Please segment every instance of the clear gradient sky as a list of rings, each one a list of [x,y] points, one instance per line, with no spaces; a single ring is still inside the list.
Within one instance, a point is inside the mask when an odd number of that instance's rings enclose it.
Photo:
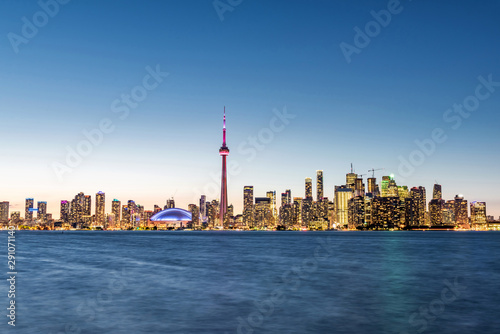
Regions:
[[[197,203],[202,191],[211,199],[218,197],[218,185],[210,175],[220,173],[221,161],[218,152],[222,139],[222,110],[226,106],[230,161],[237,162],[240,170],[229,178],[228,195],[238,214],[241,210],[243,185],[254,185],[256,196],[265,196],[266,191],[292,189],[292,196],[304,196],[304,177],[315,177],[316,169],[324,169],[325,195],[332,199],[334,186],[343,184],[352,161],[356,172],[366,174],[369,168],[386,168],[376,176],[395,173],[397,185],[426,186],[429,199],[434,181],[441,183],[445,200],[462,193],[468,201],[487,201],[487,214],[500,216],[499,132],[500,86],[455,129],[442,118],[447,110],[475,93],[479,75],[500,82],[500,1],[402,1],[391,21],[347,62],[339,44],[355,45],[355,27],[362,29],[373,19],[371,12],[387,9],[389,1],[350,1],[246,0],[219,16],[211,0],[187,1],[72,1],[60,6],[58,13],[44,22],[37,1],[0,1],[0,85],[1,135],[0,200],[11,201],[11,211],[24,211],[25,197],[48,202],[48,211],[58,218],[60,200],[73,198],[80,190],[93,196],[99,191],[105,191],[108,212],[113,197],[125,202],[131,198],[148,209],[174,195],[178,207],[187,208],[188,203]],[[85,139],[82,131],[97,128],[101,120],[108,118],[115,127],[72,172],[59,179],[53,169],[54,162],[65,163],[68,147],[75,148]],[[122,120],[113,102],[142,84],[148,67],[157,68],[170,74]],[[403,181],[399,174],[400,156],[407,158],[418,148],[414,141],[428,139],[435,128],[442,128],[447,138]],[[296,116],[253,156],[248,138],[264,134],[277,110],[284,111]],[[9,32],[23,37],[23,16],[33,23],[33,16],[42,23],[35,35],[13,48]]]

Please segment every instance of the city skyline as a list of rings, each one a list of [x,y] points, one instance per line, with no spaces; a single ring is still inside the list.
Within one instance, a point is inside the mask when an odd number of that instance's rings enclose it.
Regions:
[[[191,7],[181,3],[159,4],[128,3],[119,8],[109,3],[89,2],[85,5],[73,1],[59,7],[58,13],[37,29],[38,33],[14,49],[8,34],[23,35],[24,16],[29,22],[43,8],[37,3],[4,2],[0,27],[5,33],[0,45],[5,56],[2,60],[2,110],[9,115],[1,127],[4,163],[1,168],[0,201],[10,201],[12,211],[23,211],[25,197],[47,202],[48,210],[57,216],[60,200],[68,200],[81,191],[87,194],[106,193],[106,213],[111,210],[110,198],[133,199],[149,208],[174,196],[179,207],[186,208],[205,193],[210,201],[220,194],[220,161],[213,156],[220,145],[220,110],[225,104],[230,112],[231,161],[238,164],[233,173],[228,170],[228,197],[236,212],[243,212],[242,187],[253,184],[255,197],[263,197],[273,189],[279,194],[287,189],[303,198],[303,178],[314,178],[316,169],[324,170],[324,194],[332,200],[335,186],[342,185],[352,162],[357,173],[369,175],[368,169],[386,168],[376,176],[395,174],[398,185],[424,186],[428,193],[436,181],[443,185],[443,198],[451,199],[458,193],[468,199],[487,202],[489,215],[500,216],[499,177],[495,172],[500,161],[496,129],[500,119],[497,62],[500,48],[496,42],[498,2],[456,5],[452,3],[401,2],[401,8],[370,42],[347,61],[341,45],[355,45],[356,27],[362,29],[387,9],[388,1],[331,4],[323,1],[309,7],[298,1],[254,2],[245,2],[224,13],[222,21],[210,2]],[[70,171],[53,167],[66,164],[68,153],[90,137],[97,143]],[[479,84],[481,96],[490,93],[468,117],[450,119],[454,104],[470,104]],[[407,160],[416,149],[424,153],[424,161],[403,179],[399,176],[400,156]],[[424,146],[437,128],[443,129],[446,140],[435,144],[435,150]],[[80,30],[90,16],[94,17],[93,26]],[[257,18],[260,23],[253,31],[246,28]],[[284,10],[288,15],[272,15]],[[138,21],[137,16],[152,18]]]

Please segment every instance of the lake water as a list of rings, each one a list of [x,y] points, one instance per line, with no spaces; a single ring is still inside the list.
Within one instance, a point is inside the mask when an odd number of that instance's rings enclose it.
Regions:
[[[17,261],[16,295],[17,315],[15,329],[7,325],[7,284],[5,278],[0,285],[2,316],[1,333],[268,333],[500,333],[500,233],[490,232],[205,232],[154,231],[78,232],[18,231],[16,235]],[[2,278],[6,274],[7,232],[0,233]]]

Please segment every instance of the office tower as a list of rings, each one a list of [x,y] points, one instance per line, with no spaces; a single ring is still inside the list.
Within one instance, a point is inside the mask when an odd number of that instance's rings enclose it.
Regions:
[[[301,226],[304,227],[308,227],[312,220],[313,216],[313,206],[312,197],[307,197],[302,200],[301,207]]]
[[[323,170],[318,170],[316,171],[317,175],[317,201],[319,201],[324,197],[323,184]]]
[[[0,223],[8,223],[9,219],[9,202],[5,201],[4,202],[0,202]]]
[[[164,209],[168,209],[175,208],[175,201],[172,197],[172,199],[167,199],[166,204],[164,207]]]
[[[442,199],[442,189],[441,185],[437,184],[434,184],[433,191],[433,199],[437,199],[438,200]]]
[[[353,166],[351,162],[351,172],[347,174],[346,175],[346,187],[351,189],[351,191],[354,191],[355,187],[355,181],[357,178],[358,177],[356,173],[354,173]]]
[[[365,218],[364,218],[366,226],[370,227],[373,223],[372,218],[372,203],[374,196],[372,193],[367,193],[364,198],[364,206]]]
[[[277,216],[276,197],[276,191],[270,191],[266,193],[266,197],[270,198],[271,202],[271,209],[272,215],[275,221],[276,221],[278,217]]]
[[[365,194],[365,186],[363,182],[363,178],[362,177],[358,177],[355,181],[354,195],[355,197],[360,196],[364,196]]]
[[[292,218],[293,216],[292,211],[292,207],[290,204],[284,203],[280,208],[280,215],[279,219],[280,221],[280,225],[281,225],[287,228],[292,226],[293,222]]]
[[[254,205],[253,186],[246,186],[244,187],[244,191],[243,198],[244,196],[243,211],[243,220],[244,224],[248,227],[253,227],[254,219]]]
[[[322,201],[317,202],[317,210],[316,214],[317,218],[321,220],[328,221],[328,204],[329,202],[328,197],[324,197],[320,200]]]
[[[299,228],[302,224],[302,203],[303,199],[299,197],[295,197],[293,200],[292,215],[292,224],[295,228]]]
[[[292,190],[288,189],[284,192],[287,194],[287,204],[292,205],[292,202],[291,191]]]
[[[201,221],[204,222],[207,220],[206,200],[206,195],[201,195],[200,202],[199,210],[200,210]]]
[[[455,213],[455,209],[454,211],[455,204],[454,200],[449,200],[448,202],[447,200],[443,207],[443,224],[449,226],[456,226]]]
[[[91,196],[89,195],[85,195],[84,198],[83,215],[89,217],[92,215],[91,212],[91,201],[92,203]]]
[[[394,179],[393,175],[389,176],[384,176],[382,182],[382,197],[398,197],[398,188]]]
[[[365,205],[363,196],[356,196],[349,199],[348,204],[348,228],[352,230],[363,227],[365,223]]]
[[[69,223],[70,219],[70,205],[69,201],[65,200],[62,200],[60,204],[60,220],[65,223]]]
[[[274,225],[273,224],[272,220],[271,205],[271,199],[267,197],[255,197],[255,227],[262,228]]]
[[[38,211],[37,215],[37,219],[43,222],[46,222],[47,218],[47,202],[43,202],[45,201],[41,202],[37,202],[37,207]]]
[[[371,211],[373,226],[377,228],[389,229],[394,228],[400,227],[401,223],[401,218],[400,201],[398,197],[374,197],[372,201]]]
[[[407,222],[406,221],[406,199],[410,197],[410,195],[409,190],[407,186],[399,186],[397,187],[398,191],[398,195],[400,202],[400,219],[401,225],[408,226]]]
[[[10,225],[17,225],[21,220],[21,212],[19,211],[15,211],[11,213],[11,216]]]
[[[344,186],[335,186],[335,196],[334,200],[335,204],[336,217],[335,221],[340,228],[348,228],[348,202],[353,196],[353,191],[351,188]]]
[[[384,176],[382,177],[381,188],[381,196],[384,197],[388,197],[389,195],[389,187],[390,177],[388,176]]]
[[[220,221],[219,223],[220,215],[220,205],[219,201],[214,199],[210,202],[208,222],[210,227],[216,227],[220,226]]]
[[[374,177],[367,179],[368,187],[368,191],[366,192],[373,194],[374,196],[377,194],[375,194],[377,186],[376,185],[376,178]]]
[[[83,223],[84,209],[85,196],[82,191],[80,193],[76,195],[74,199],[71,202],[70,215],[70,219],[72,223]]]
[[[285,193],[281,193],[281,203],[280,207],[282,207],[287,204],[288,200],[287,202],[287,194]]]
[[[113,198],[111,211],[114,216],[114,221],[116,225],[120,225],[119,224],[121,220],[121,201],[117,200],[119,199],[114,199]]]
[[[421,187],[415,187],[411,188],[410,193],[410,198],[412,198],[414,202],[413,204],[415,207],[413,208],[414,216],[412,220],[414,225],[416,226],[425,224],[426,204],[426,193],[424,187],[420,186]]]
[[[155,204],[154,207],[154,211],[152,212],[157,213],[161,211],[162,211],[161,207]]]
[[[471,224],[471,228],[478,229],[484,229],[486,226],[487,221],[486,216],[486,203],[484,202],[480,202],[474,201],[470,203],[470,212]]]
[[[470,228],[469,224],[468,213],[467,200],[464,199],[463,195],[456,195],[454,199],[454,210],[456,223],[459,228],[464,229],[468,229]]]
[[[226,144],[226,122],[225,109],[224,107],[223,130],[223,142],[221,148],[219,149],[219,153],[222,158],[222,165],[221,186],[221,190],[219,220],[219,224],[222,225],[226,218],[227,209],[228,205],[227,190],[227,176],[226,159],[229,154],[229,149]]]
[[[199,207],[195,204],[189,204],[188,207],[188,211],[190,211],[192,215],[192,223],[193,227],[198,227],[200,224],[200,212]]]
[[[312,179],[308,177],[306,178],[305,179],[305,198],[310,198],[312,201]]]
[[[99,225],[104,225],[105,223],[105,194],[101,191],[96,194],[96,202],[95,215],[96,223]]]
[[[234,215],[234,208],[233,204],[231,204],[228,206],[228,210],[227,213],[228,217],[233,217]]]
[[[27,198],[25,204],[25,219],[27,222],[31,222],[33,219],[33,215],[34,199],[32,198]]]
[[[131,213],[129,205],[123,205],[122,208],[122,216],[121,225],[126,228],[131,222]]]
[[[429,207],[430,225],[433,226],[438,226],[443,225],[443,211],[444,201],[441,199],[437,199],[433,198],[429,203]],[[434,189],[433,197],[436,195],[435,188]]]

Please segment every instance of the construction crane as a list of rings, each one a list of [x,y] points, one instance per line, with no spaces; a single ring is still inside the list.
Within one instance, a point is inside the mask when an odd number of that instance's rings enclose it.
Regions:
[[[383,170],[386,168],[380,168],[376,169],[372,168],[373,169],[368,170],[368,172],[372,172],[372,178],[375,178],[375,174],[374,176],[375,171]]]

